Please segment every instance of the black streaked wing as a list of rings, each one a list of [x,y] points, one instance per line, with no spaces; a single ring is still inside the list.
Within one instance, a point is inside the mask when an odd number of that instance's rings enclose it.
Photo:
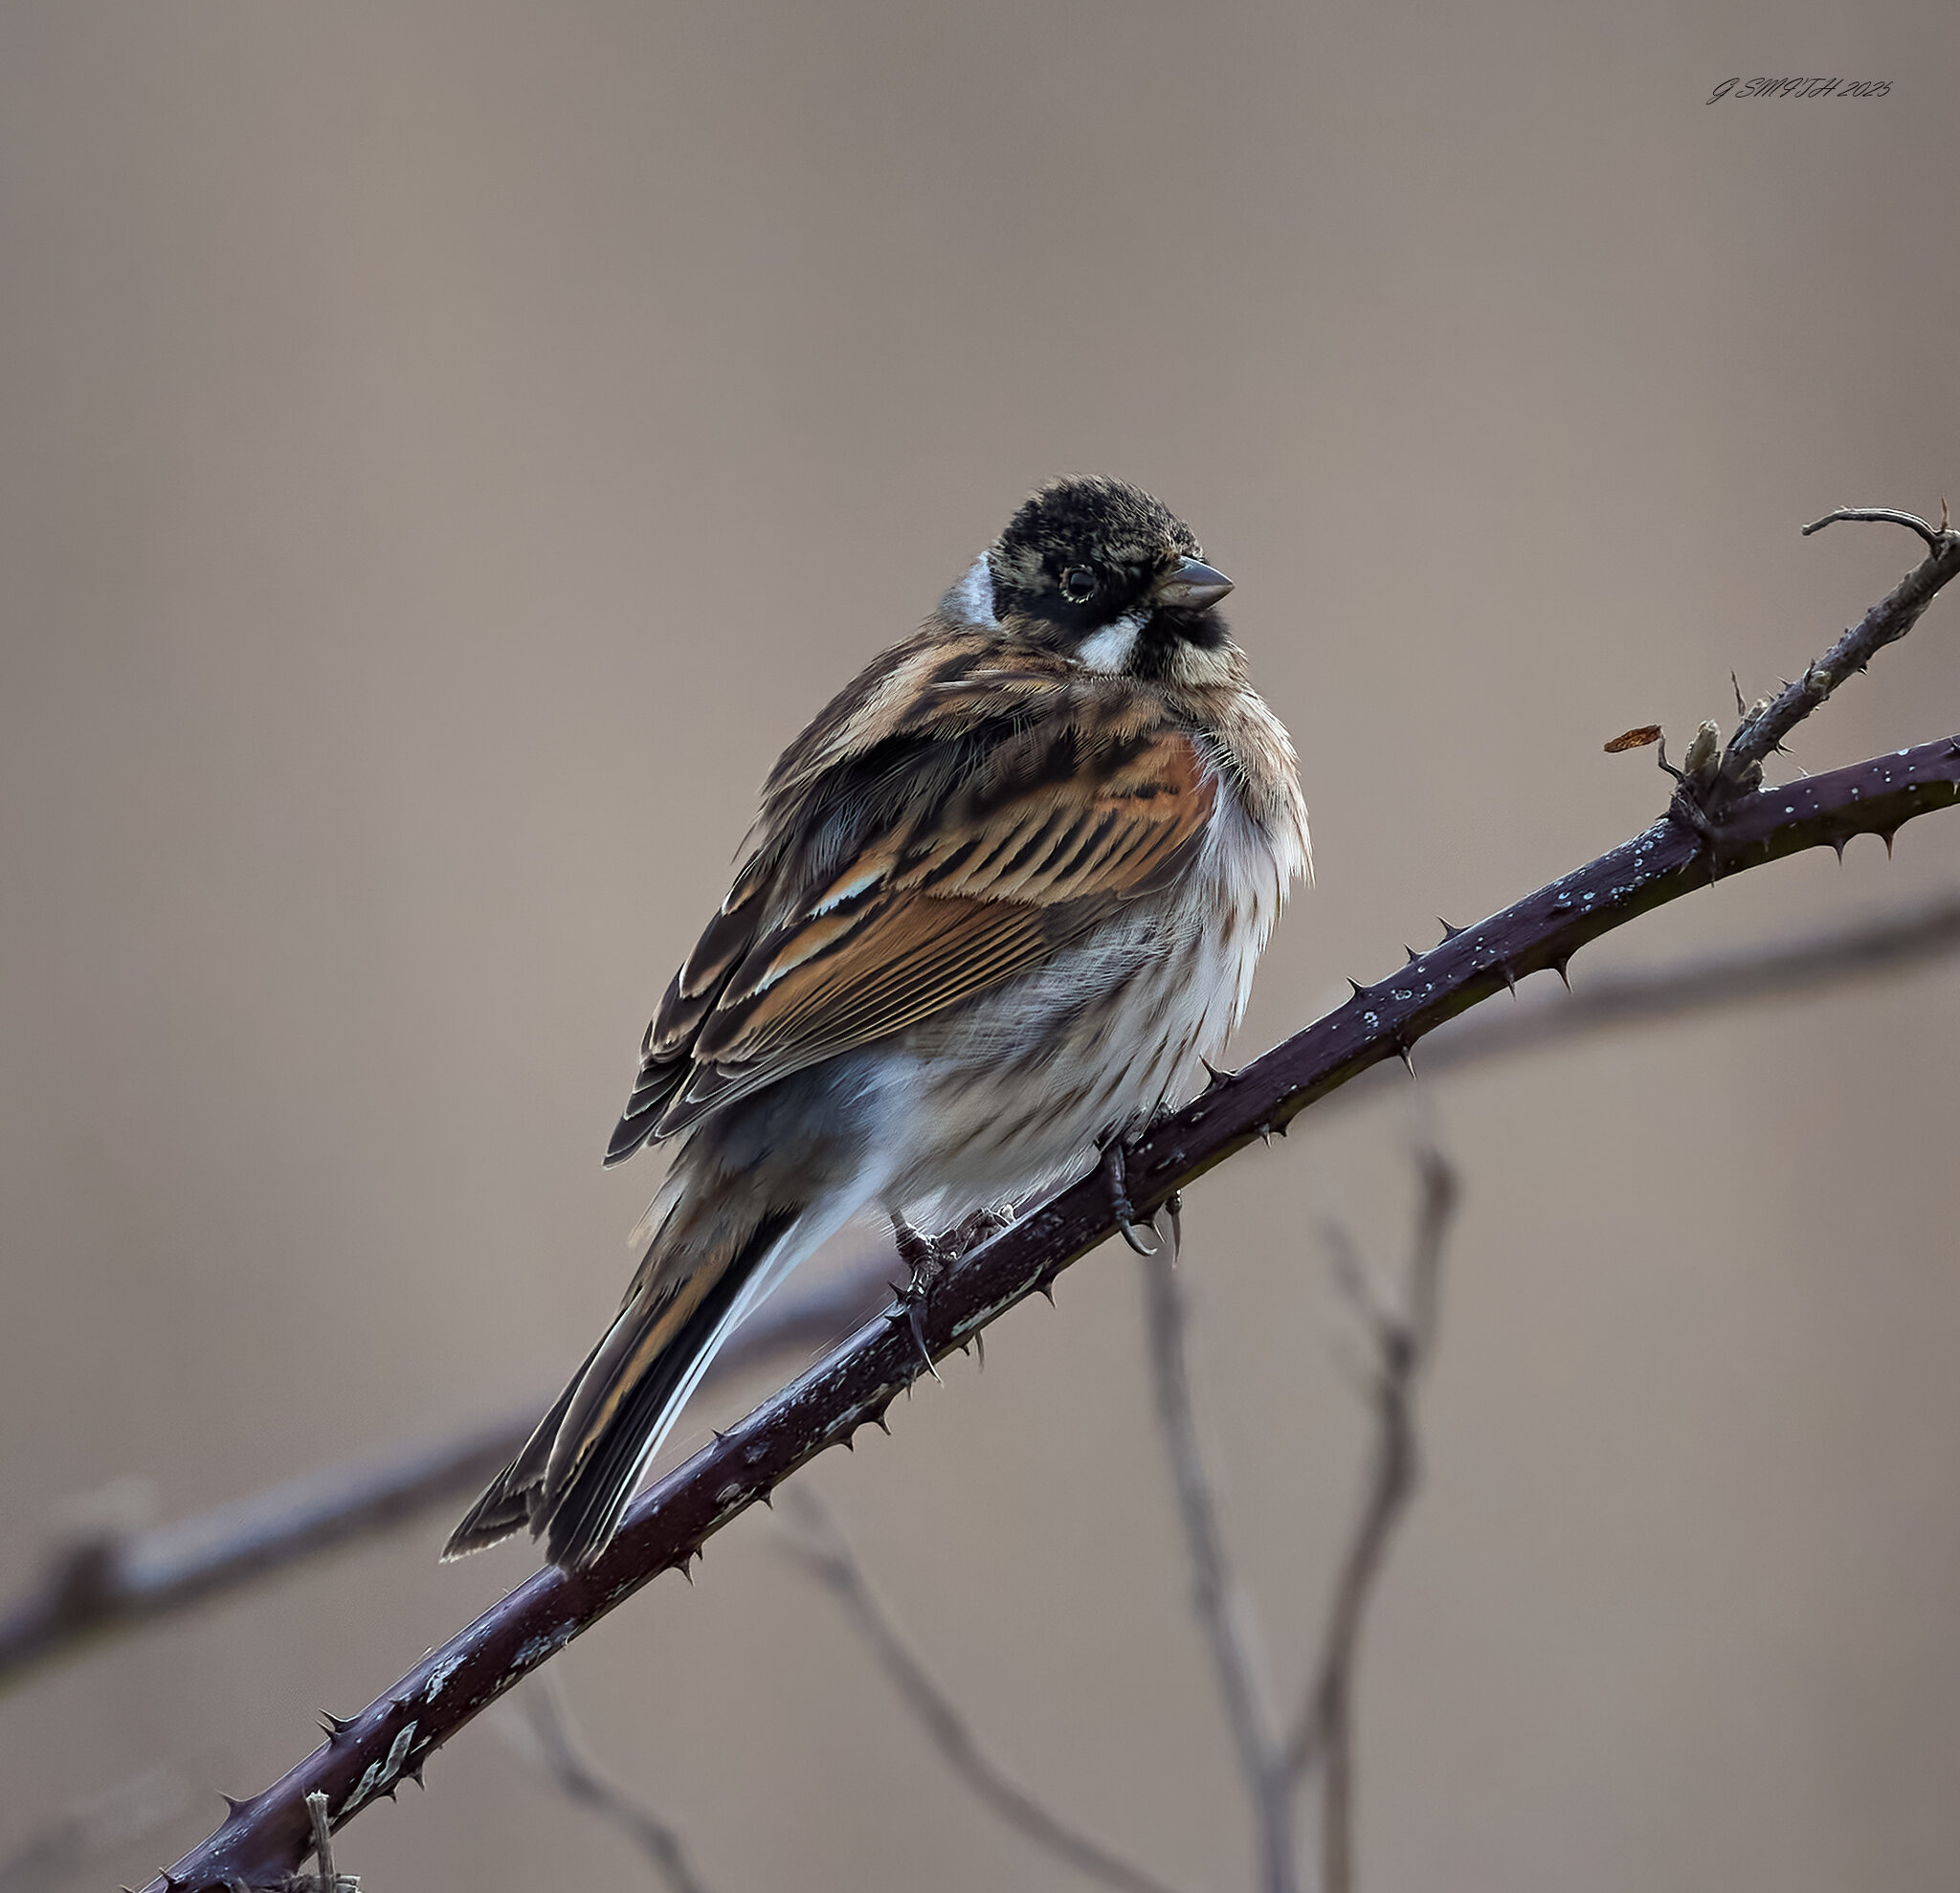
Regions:
[[[672,991],[649,1045],[672,1044],[679,1064],[680,1032],[691,1029],[692,1071],[674,1086],[655,1135],[672,1134],[711,1109],[843,1051],[888,1035],[1041,963],[1124,902],[1157,886],[1210,818],[1217,787],[1190,737],[1129,702],[1114,717],[1071,698],[1070,712],[986,746],[984,770],[865,842],[842,866],[813,885],[783,921],[759,932],[732,965],[734,911],[718,918]]]
[[[727,899],[668,987],[658,1012],[643,1037],[640,1063],[630,1098],[610,1141],[604,1161],[609,1167],[634,1154],[654,1133],[661,1116],[690,1073],[694,1042],[706,1017],[736,969],[752,946],[763,921],[764,899],[778,851],[762,849],[746,864]]]

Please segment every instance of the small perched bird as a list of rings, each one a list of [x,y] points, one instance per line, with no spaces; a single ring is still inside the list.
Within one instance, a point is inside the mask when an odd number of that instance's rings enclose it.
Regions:
[[[650,1242],[619,1313],[515,1461],[494,1480],[448,1542],[453,1558],[529,1526],[560,1567],[588,1565],[611,1540],[639,1477],[726,1335],[792,1268],[857,1213],[882,1208],[902,1234],[944,1232],[1087,1169],[1098,1153],[1192,1095],[1247,1003],[1254,966],[1310,852],[1296,755],[1285,731],[1255,692],[1216,607],[1232,589],[1178,517],[1135,485],[1075,476],[1035,492],[915,635],[880,655],[789,746],[767,782],[750,849],[727,897],[665,992],[606,1163],[671,1139],[674,1160],[644,1224]]]

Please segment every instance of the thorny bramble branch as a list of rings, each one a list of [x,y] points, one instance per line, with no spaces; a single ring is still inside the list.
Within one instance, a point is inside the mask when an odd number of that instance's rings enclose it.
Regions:
[[[1960,801],[1960,739],[1945,738],[1789,785],[1727,796],[1699,826],[1676,813],[1423,955],[1218,1084],[1138,1140],[1125,1168],[1135,1214],[1149,1218],[1176,1191],[1378,1062],[1401,1055],[1445,1020],[1544,968],[1561,969],[1589,941],[1727,874],[1867,831],[1888,835],[1912,816]],[[336,1828],[421,1771],[431,1753],[530,1670],[663,1570],[684,1568],[710,1536],[817,1454],[878,1420],[922,1370],[908,1320],[898,1310],[860,1328],[829,1356],[638,1499],[607,1554],[585,1571],[542,1570],[420,1663],[272,1787],[237,1806],[223,1825],[148,1891],[267,1883],[303,1858],[311,1845],[303,1796],[326,1792]],[[1113,1232],[1116,1221],[1105,1182],[1096,1174],[1060,1192],[962,1258],[936,1282],[918,1326],[930,1356],[941,1360]],[[1904,632],[1960,568],[1960,533],[1936,532],[1927,558],[1847,636],[1875,650]],[[1782,734],[1829,693],[1806,690]]]
[[[380,1534],[473,1492],[528,1438],[538,1408],[531,1404],[499,1421],[275,1484],[253,1495],[163,1525],[102,1522],[59,1543],[35,1588],[0,1615],[0,1692],[41,1666],[273,1574],[316,1554]],[[1885,972],[1904,972],[1935,964],[1960,950],[1960,895],[1947,894],[1897,912],[1865,917],[1801,938],[1595,976],[1579,994],[1448,1023],[1424,1045],[1424,1077],[1598,1033]],[[779,1351],[828,1345],[878,1301],[888,1268],[877,1261],[834,1283],[770,1302],[742,1327],[709,1370],[715,1376]],[[1371,1096],[1366,1082],[1329,1098],[1330,1103]]]

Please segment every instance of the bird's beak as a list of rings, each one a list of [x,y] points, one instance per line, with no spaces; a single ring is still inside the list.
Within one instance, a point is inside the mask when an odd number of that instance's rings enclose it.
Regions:
[[[1235,584],[1222,573],[1198,560],[1187,557],[1157,586],[1155,595],[1159,605],[1202,611],[1216,604],[1232,591]]]

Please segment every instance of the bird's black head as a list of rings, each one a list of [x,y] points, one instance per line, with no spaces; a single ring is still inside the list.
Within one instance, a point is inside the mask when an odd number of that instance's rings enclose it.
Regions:
[[[1040,627],[1040,635],[1092,669],[1168,678],[1192,668],[1180,659],[1224,647],[1229,633],[1214,607],[1232,589],[1231,581],[1201,561],[1199,544],[1190,527],[1154,498],[1133,485],[1104,477],[1070,476],[1045,485],[1022,504],[987,556],[996,618]]]

